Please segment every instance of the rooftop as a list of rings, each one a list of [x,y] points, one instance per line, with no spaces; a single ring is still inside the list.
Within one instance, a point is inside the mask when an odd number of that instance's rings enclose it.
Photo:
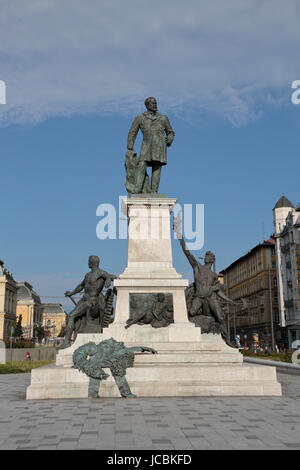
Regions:
[[[280,199],[277,202],[273,209],[284,208],[294,208],[294,207],[290,200],[289,200],[284,196],[286,195],[282,195]]]
[[[57,303],[43,303],[42,306],[43,310],[43,314],[56,314],[61,313],[59,314],[64,314],[66,313],[61,304]]]
[[[265,240],[261,243],[260,243],[247,252],[246,254],[237,259],[227,267],[223,270],[220,273],[224,274],[225,272],[234,266],[234,265],[248,257],[250,255],[256,252],[258,249],[266,247],[274,247],[275,245],[275,240],[272,238],[267,239],[269,240]]]
[[[17,292],[17,301],[22,300],[32,300],[36,303],[41,304],[41,300],[39,296],[34,290],[32,286],[32,285],[25,281],[18,281],[17,284],[18,289]]]

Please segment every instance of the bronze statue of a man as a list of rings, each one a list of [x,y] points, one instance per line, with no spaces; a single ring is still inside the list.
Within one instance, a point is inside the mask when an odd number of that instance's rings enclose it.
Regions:
[[[157,112],[157,102],[154,97],[150,97],[145,100],[145,104],[147,111],[135,118],[129,131],[127,147],[128,151],[133,151],[135,140],[139,130],[143,132],[143,139],[140,152],[140,156],[136,181],[135,193],[140,194],[143,189],[147,166],[152,166],[151,189],[152,193],[157,193],[160,181],[161,167],[167,163],[166,148],[172,145],[175,134],[166,115],[162,115]]]
[[[189,286],[186,290],[186,300],[189,319],[198,325],[204,333],[220,333],[227,344],[231,345],[229,338],[229,334],[226,323],[226,319],[219,302],[218,297],[228,304],[237,304],[226,296],[222,289],[217,274],[211,269],[215,262],[215,256],[211,251],[206,252],[204,260],[204,265],[197,261],[187,248],[179,227],[181,219],[179,215],[178,219],[174,221],[174,227],[177,237],[179,238],[182,249],[193,269],[194,279],[194,283]]]
[[[116,276],[105,271],[99,268],[100,261],[98,256],[93,255],[89,257],[88,265],[91,271],[86,274],[82,282],[72,291],[67,291],[65,294],[66,297],[70,297],[84,290],[84,295],[73,310],[68,316],[65,339],[60,348],[61,349],[68,348],[71,344],[71,339],[75,326],[75,321],[87,313],[88,310],[98,310],[103,315],[105,311],[105,299],[102,293],[103,288],[109,288],[113,279],[116,279]]]

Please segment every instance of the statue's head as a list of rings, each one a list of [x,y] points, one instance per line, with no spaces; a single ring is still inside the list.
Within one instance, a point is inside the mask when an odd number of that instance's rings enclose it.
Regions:
[[[95,267],[99,267],[100,260],[98,256],[94,255],[91,255],[89,258],[88,264],[89,268]]]
[[[88,356],[92,356],[96,354],[98,351],[97,345],[93,342],[90,342],[85,345],[85,350],[88,355]]]
[[[165,295],[161,293],[160,292],[157,296],[158,301],[160,302],[164,302],[165,300]]]
[[[215,261],[215,257],[214,253],[210,252],[212,251],[207,251],[205,255],[205,256],[204,260],[205,264],[213,264]]]
[[[147,97],[144,103],[148,111],[157,112],[158,107],[157,106],[157,101],[155,97]]]

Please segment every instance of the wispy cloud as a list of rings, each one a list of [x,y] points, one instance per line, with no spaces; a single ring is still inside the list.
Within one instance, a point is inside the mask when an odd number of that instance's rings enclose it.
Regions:
[[[298,45],[300,38],[300,5],[298,0],[225,0],[189,0],[185,3],[181,0],[124,0],[88,0],[2,0],[0,18],[0,79],[7,83],[7,104],[0,106],[0,124],[7,125],[14,123],[38,122],[50,116],[65,116],[95,112],[102,114],[113,113],[124,114],[139,110],[143,99],[149,95],[157,95],[164,110],[172,110],[181,114],[209,111],[224,116],[237,126],[259,117],[265,105],[281,104],[284,95],[288,97],[290,83],[300,77]]]

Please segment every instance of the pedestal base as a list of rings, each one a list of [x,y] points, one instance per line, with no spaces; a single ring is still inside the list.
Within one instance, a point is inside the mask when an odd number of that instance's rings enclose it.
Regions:
[[[186,396],[281,396],[281,386],[276,379],[276,368],[267,366],[260,366],[244,365],[242,356],[237,349],[229,348],[218,335],[200,335],[199,329],[191,325],[194,330],[198,330],[198,340],[191,341],[186,337],[178,338],[177,333],[172,337],[175,325],[155,331],[149,326],[139,326],[135,325],[128,330],[129,335],[125,342],[126,346],[142,345],[152,347],[158,351],[158,355],[146,354],[136,354],[134,367],[127,369],[126,377],[132,392],[139,397]],[[31,383],[27,390],[27,399],[76,398],[87,398],[89,379],[84,373],[72,368],[72,355],[74,350],[83,344],[92,341],[98,343],[104,339],[114,336],[111,327],[106,330],[105,335],[85,334],[79,335],[74,345],[69,349],[60,351],[57,357],[57,365],[32,370]],[[101,383],[99,393],[100,397],[121,397],[113,378],[109,378]],[[109,375],[111,371],[104,369]],[[127,330],[125,330],[124,341]],[[120,334],[118,340],[122,339]]]
[[[101,334],[79,334],[74,345],[68,349],[59,351],[56,366],[33,369],[31,377],[31,384],[27,390],[27,399],[60,398],[88,398],[89,377],[73,368],[73,353],[78,347],[91,341],[97,344],[103,340],[111,338],[124,342],[126,346],[148,346],[158,351],[157,355],[147,354],[135,355],[135,367],[127,369],[127,380],[133,393],[140,397],[183,396],[281,396],[281,386],[276,380],[276,369],[272,367],[244,365],[242,356],[237,349],[229,348],[218,335],[201,335],[200,329],[188,321],[185,296],[185,289],[188,285],[188,280],[183,280],[173,267],[170,227],[170,214],[177,200],[158,196],[144,197],[133,197],[124,201],[124,211],[129,219],[128,256],[126,269],[114,283],[117,293],[117,299],[114,323]],[[174,323],[168,326],[156,329],[149,325],[133,324],[129,329],[124,328],[130,316],[130,294],[152,294],[172,294]],[[100,397],[120,397],[114,378],[110,377],[100,385]]]

